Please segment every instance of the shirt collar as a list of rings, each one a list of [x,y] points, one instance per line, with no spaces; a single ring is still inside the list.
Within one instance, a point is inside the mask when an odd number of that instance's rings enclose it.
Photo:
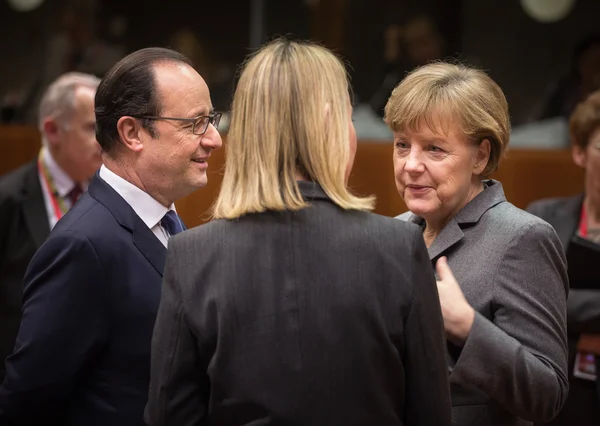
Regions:
[[[42,155],[42,159],[51,177],[59,197],[64,198],[72,191],[76,184],[76,182],[57,164],[48,148],[44,145]]]
[[[99,174],[102,179],[108,184],[127,202],[146,225],[151,229],[160,223],[165,214],[170,210],[176,211],[173,203],[168,209],[156,200],[146,192],[119,176],[110,170],[104,165],[102,165]]]

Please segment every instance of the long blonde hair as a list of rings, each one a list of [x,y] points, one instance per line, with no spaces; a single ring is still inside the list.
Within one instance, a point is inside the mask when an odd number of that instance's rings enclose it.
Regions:
[[[248,59],[243,67],[233,99],[232,118],[227,140],[225,173],[220,193],[213,208],[213,217],[233,219],[245,214],[268,211],[299,210],[308,205],[301,195],[297,182],[298,175],[318,183],[335,204],[344,209],[372,209],[374,202],[372,198],[360,198],[351,194],[346,186],[346,170],[350,156],[349,139],[349,83],[344,65],[330,50],[312,43],[277,39],[264,46]]]

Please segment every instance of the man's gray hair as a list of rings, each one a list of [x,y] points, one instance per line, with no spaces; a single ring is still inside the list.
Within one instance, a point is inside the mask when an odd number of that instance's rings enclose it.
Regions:
[[[64,124],[67,119],[72,116],[74,105],[74,97],[76,90],[80,87],[87,87],[96,90],[100,82],[99,78],[93,75],[77,72],[70,72],[60,76],[60,77],[50,84],[44,93],[39,106],[38,125],[40,131],[43,135],[43,123],[46,118],[52,117]]]

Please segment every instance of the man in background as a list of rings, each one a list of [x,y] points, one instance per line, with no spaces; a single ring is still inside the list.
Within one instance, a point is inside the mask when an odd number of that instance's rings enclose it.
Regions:
[[[27,266],[36,251],[46,239],[54,225],[67,211],[86,188],[95,171],[99,169],[102,160],[100,147],[95,138],[94,96],[100,80],[92,75],[80,73],[68,73],[61,76],[48,87],[43,96],[39,108],[38,126],[42,137],[42,147],[38,156],[34,161],[0,178],[0,382],[4,377],[4,360],[13,350],[21,316],[22,284]]]

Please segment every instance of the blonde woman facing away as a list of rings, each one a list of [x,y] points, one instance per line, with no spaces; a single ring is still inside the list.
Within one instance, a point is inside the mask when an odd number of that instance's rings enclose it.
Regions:
[[[244,65],[234,96],[223,185],[214,209],[215,221],[178,235],[170,241],[162,297],[153,340],[152,376],[146,418],[150,425],[378,425],[450,425],[449,380],[444,358],[443,324],[434,276],[418,226],[368,213],[374,200],[353,196],[346,187],[356,148],[347,76],[343,63],[327,49],[313,44],[277,39],[253,54]]]
[[[385,119],[394,133],[394,169],[397,188],[410,211],[399,218],[420,225],[431,261],[438,271],[438,288],[448,343],[448,357],[454,424],[460,426],[523,426],[553,418],[559,411],[567,396],[566,298],[568,287],[565,258],[560,240],[550,225],[507,202],[500,182],[486,178],[495,170],[508,145],[510,129],[507,101],[500,87],[483,72],[460,65],[434,63],[414,70],[394,90],[385,109]]]

